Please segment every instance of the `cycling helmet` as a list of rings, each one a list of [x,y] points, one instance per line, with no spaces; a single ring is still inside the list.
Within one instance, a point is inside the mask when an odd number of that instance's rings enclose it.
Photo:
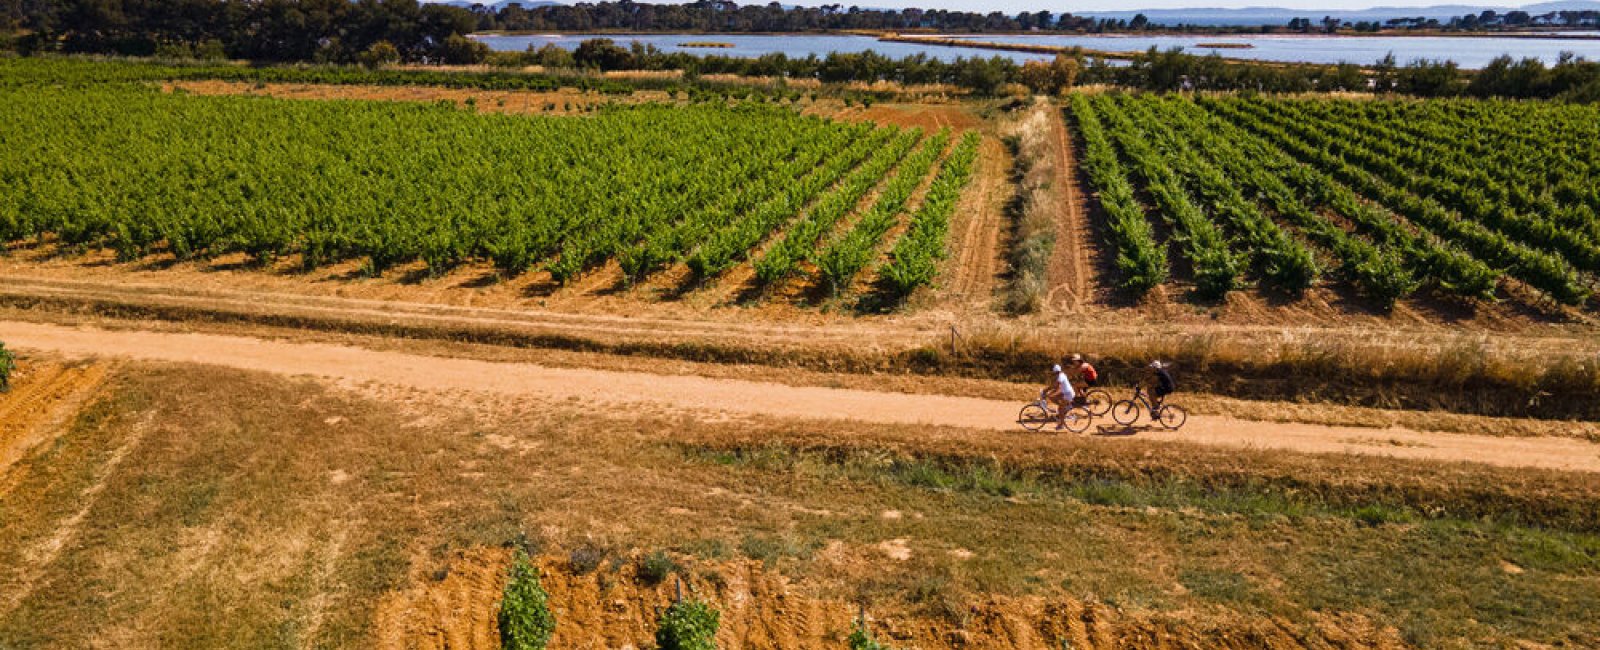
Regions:
[[[1070,355],[1069,360],[1073,362],[1079,362],[1084,360],[1081,354],[1073,353],[1075,354]]]
[[[1057,373],[1062,372],[1062,368],[1059,364],[1052,367],[1052,371]]]
[[[1153,369],[1160,369],[1163,367],[1163,363],[1158,360],[1150,362],[1149,367]]]

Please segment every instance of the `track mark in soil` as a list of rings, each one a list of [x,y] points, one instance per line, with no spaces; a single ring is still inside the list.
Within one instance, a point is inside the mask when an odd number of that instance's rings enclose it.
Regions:
[[[57,363],[44,363],[22,369],[12,392],[0,395],[0,479],[5,476],[9,468],[24,457],[28,451],[62,432],[81,406],[105,378],[110,369],[110,364],[100,363],[71,368]],[[5,493],[7,484],[0,480],[0,495]]]
[[[413,576],[414,587],[385,597],[379,602],[376,613],[377,647],[384,650],[487,650],[500,647],[496,631],[495,608],[503,592],[511,555],[509,549],[483,548],[460,553],[450,564],[443,580],[432,581],[420,576]]]
[[[79,495],[80,508],[56,526],[55,533],[25,553],[20,578],[11,582],[17,587],[0,597],[0,618],[7,616],[33,593],[44,570],[52,564],[66,545],[73,540],[90,512],[96,504],[107,483],[130,453],[139,446],[149,428],[153,413],[132,428],[124,440],[101,465],[95,475],[94,482],[83,490]]]
[[[333,575],[349,538],[349,528],[344,524],[334,530],[316,559],[317,565],[314,580],[314,595],[306,601],[305,632],[302,637],[301,648],[320,648],[317,638],[324,622],[329,604],[339,588],[334,582]]]
[[[1057,177],[1054,182],[1062,189],[1057,195],[1064,200],[1063,219],[1058,222],[1056,242],[1048,273],[1052,288],[1045,303],[1074,311],[1081,310],[1093,297],[1093,267],[1089,260],[1090,229],[1087,220],[1088,211],[1078,181],[1078,169],[1071,139],[1067,131],[1066,122],[1060,115],[1053,115],[1049,121],[1051,125],[1054,154],[1057,161]],[[1064,296],[1057,297],[1056,291],[1064,292]]]
[[[958,211],[966,216],[955,256],[946,277],[951,278],[947,297],[958,306],[987,311],[992,308],[994,283],[1003,268],[1000,238],[1004,220],[1005,187],[1008,182],[1009,156],[1002,144],[992,137],[985,137],[981,145],[976,185],[965,192]]]

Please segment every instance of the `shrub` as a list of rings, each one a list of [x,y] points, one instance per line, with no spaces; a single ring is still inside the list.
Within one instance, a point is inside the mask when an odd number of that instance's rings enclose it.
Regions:
[[[677,601],[660,615],[656,637],[656,641],[660,650],[715,650],[715,636],[719,626],[719,613],[705,602],[690,599]]]
[[[586,543],[572,550],[569,555],[570,568],[575,575],[585,575],[596,570],[609,554],[607,550],[599,546],[590,543]]]
[[[638,569],[638,577],[650,585],[659,584],[679,568],[673,559],[663,551],[657,550],[641,560]]]
[[[500,607],[498,618],[502,649],[511,650],[543,650],[555,630],[556,620],[547,603],[548,596],[540,583],[538,569],[532,565],[527,554],[518,549],[511,571],[511,577],[506,587]]]
[[[458,34],[454,34],[447,38],[440,48],[440,57],[445,63],[459,65],[481,63],[490,57],[491,51],[488,46],[480,41],[469,39]]]
[[[850,650],[893,650],[888,646],[881,644],[874,639],[863,621],[858,620],[855,628],[848,638],[848,642]]]
[[[376,68],[385,65],[399,62],[401,58],[399,50],[391,43],[387,41],[379,41],[374,43],[358,57],[361,64],[369,68]]]
[[[5,344],[0,341],[0,392],[8,391],[10,387],[10,378],[15,369],[15,359],[13,354],[5,348]]]

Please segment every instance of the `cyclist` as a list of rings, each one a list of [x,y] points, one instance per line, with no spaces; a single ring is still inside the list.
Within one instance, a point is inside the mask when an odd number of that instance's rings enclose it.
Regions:
[[[1053,377],[1045,387],[1041,394],[1057,406],[1057,430],[1066,429],[1066,418],[1069,410],[1075,402],[1076,397],[1075,392],[1066,373],[1060,365],[1053,365],[1052,370]]]
[[[1080,386],[1085,387],[1085,393],[1077,396],[1075,403],[1081,407],[1087,399],[1087,389],[1092,388],[1098,384],[1098,374],[1093,365],[1085,361],[1081,354],[1074,353],[1065,360],[1068,370],[1068,378]]]
[[[1158,360],[1149,363],[1146,384],[1149,389],[1151,398],[1151,413],[1159,411],[1165,397],[1175,391],[1175,384],[1165,364]]]

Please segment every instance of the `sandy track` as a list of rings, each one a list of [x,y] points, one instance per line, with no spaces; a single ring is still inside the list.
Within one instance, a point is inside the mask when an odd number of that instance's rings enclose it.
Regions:
[[[967,216],[947,272],[949,279],[948,296],[961,305],[986,310],[992,301],[993,287],[1003,268],[1000,238],[1004,223],[1005,188],[1007,184],[1008,154],[998,140],[985,137],[980,148],[981,153],[975,177],[964,193],[960,208]]]
[[[1057,227],[1057,236],[1048,276],[1053,287],[1046,303],[1073,311],[1081,310],[1093,297],[1092,271],[1087,248],[1089,241],[1088,211],[1077,183],[1078,169],[1065,121],[1057,111],[1052,111],[1050,122],[1053,154],[1056,158],[1057,174],[1055,181],[1060,184],[1059,198],[1064,201]],[[1065,296],[1055,296],[1057,291],[1065,292]]]
[[[868,323],[830,320],[825,328],[807,321],[785,324],[768,322],[574,313],[542,309],[507,309],[258,291],[194,290],[165,285],[130,282],[105,283],[0,275],[0,298],[49,298],[117,305],[141,305],[184,308],[240,314],[268,314],[440,325],[468,325],[553,334],[609,336],[619,338],[663,338],[749,342],[777,346],[861,345],[865,343],[887,347],[911,347],[922,341],[927,332],[938,332],[938,327],[923,330],[881,322]]]
[[[847,420],[881,424],[949,426],[992,431],[1012,431],[1019,403],[952,396],[934,396],[816,387],[799,387],[738,380],[446,359],[325,344],[280,342],[210,334],[113,331],[19,322],[0,322],[0,331],[15,348],[89,357],[117,357],[141,360],[208,364],[290,375],[311,375],[349,384],[372,382],[432,390],[457,390],[581,400],[586,403],[639,405],[703,415],[720,414],[806,420]],[[1294,424],[1267,423],[1212,416],[1196,417],[1179,433],[1140,431],[1136,435],[1106,437],[1158,440],[1315,453],[1347,453],[1442,461],[1464,461],[1500,466],[1600,472],[1600,444],[1565,438],[1514,438]],[[1027,444],[1029,438],[1018,435],[1018,444]]]

